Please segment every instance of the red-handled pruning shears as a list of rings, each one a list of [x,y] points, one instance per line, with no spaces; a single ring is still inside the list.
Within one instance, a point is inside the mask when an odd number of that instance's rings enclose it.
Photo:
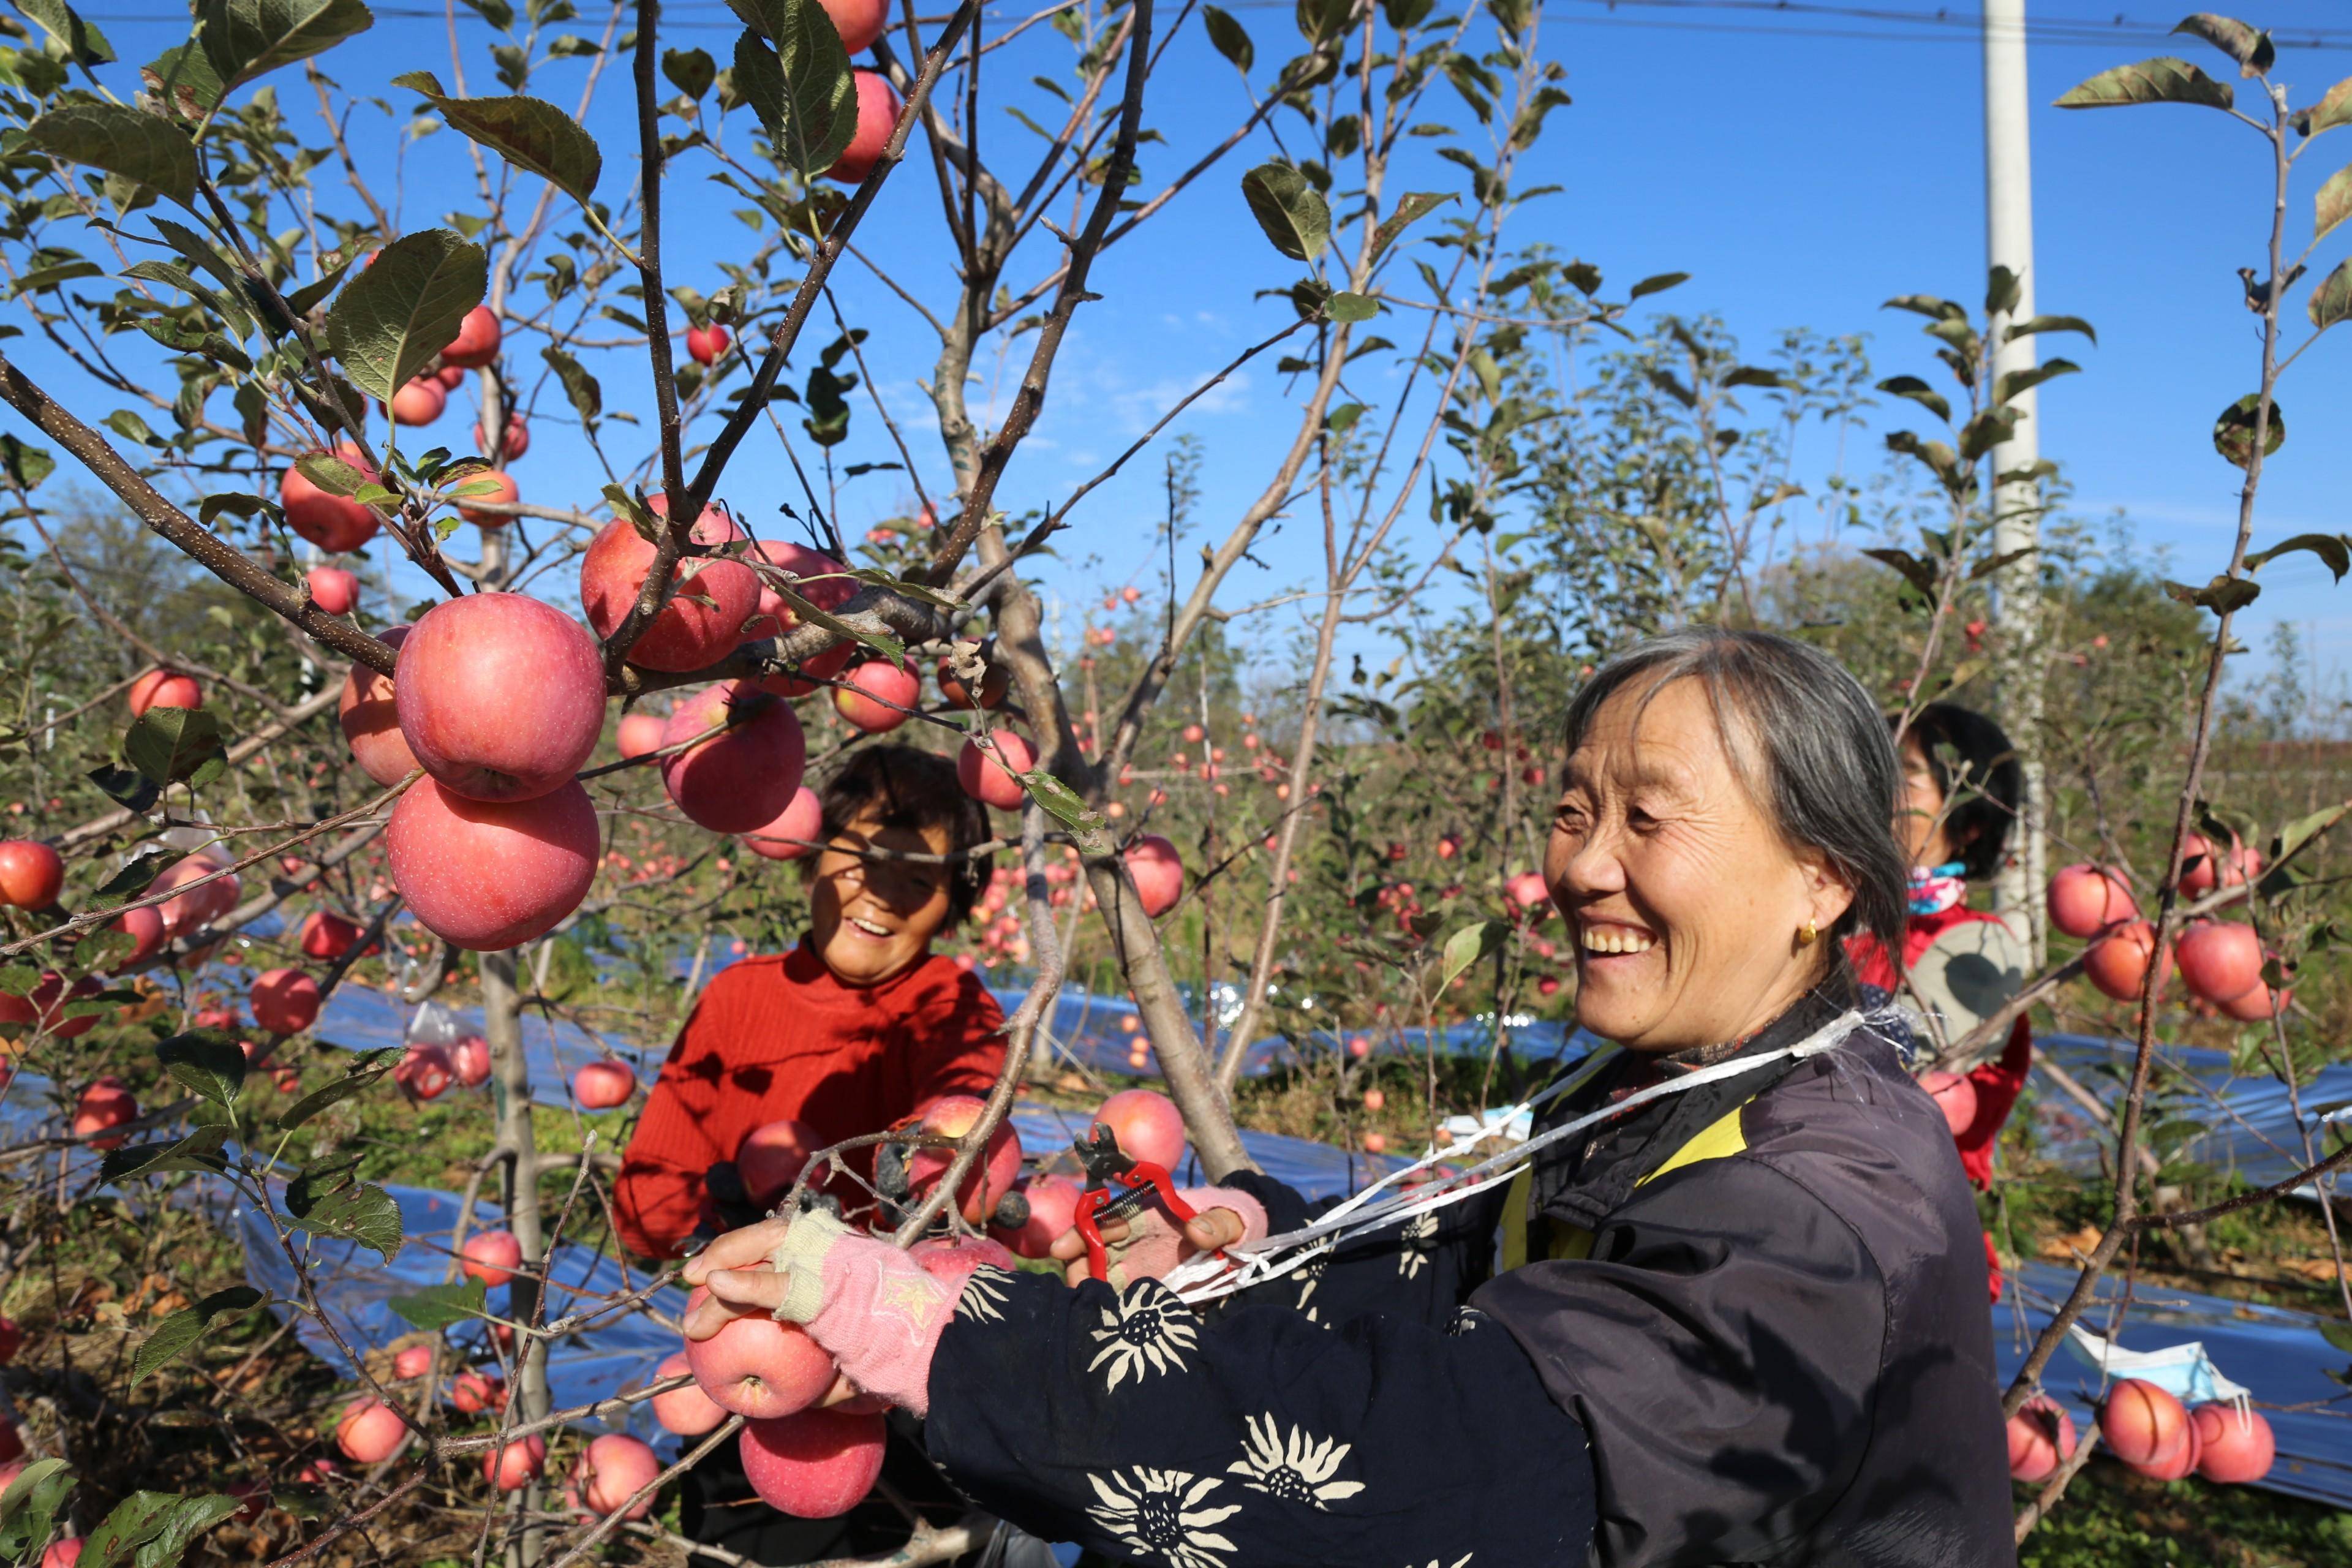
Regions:
[[[1087,1137],[1073,1142],[1089,1180],[1076,1209],[1075,1226],[1086,1244],[1089,1271],[1095,1279],[1108,1281],[1108,1260],[1099,1226],[1105,1221],[1128,1219],[1156,1196],[1179,1230],[1195,1217],[1195,1211],[1177,1194],[1167,1169],[1156,1163],[1133,1160],[1119,1150],[1112,1128],[1097,1121]]]

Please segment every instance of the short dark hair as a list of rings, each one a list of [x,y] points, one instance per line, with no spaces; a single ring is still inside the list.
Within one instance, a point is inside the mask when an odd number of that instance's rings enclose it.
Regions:
[[[991,879],[992,853],[968,854],[993,837],[985,806],[962,789],[953,763],[937,754],[900,742],[856,748],[817,787],[823,817],[818,837],[828,844],[858,818],[876,815],[884,827],[922,830],[936,827],[944,830],[950,853],[968,856],[949,868],[950,929],[965,921]],[[814,855],[803,863],[814,867]]]
[[[1998,723],[1982,714],[1951,702],[1932,702],[1911,721],[1907,733],[1917,737],[1933,779],[1948,805],[1943,822],[1967,879],[1980,880],[1994,877],[2003,862],[2009,831],[2023,803],[2023,768],[2013,743]],[[1889,720],[1890,727],[1901,721],[1896,715]]]
[[[1785,841],[1819,852],[1853,892],[1853,901],[1829,934],[1869,931],[1887,954],[1901,954],[1909,893],[1908,868],[1892,831],[1900,783],[1899,763],[1879,708],[1855,679],[1829,654],[1789,637],[1763,631],[1690,627],[1653,637],[1612,658],[1575,693],[1563,723],[1567,750],[1575,751],[1606,700],[1636,681],[1644,682],[1643,702],[1676,679],[1697,679],[1706,689],[1726,745]],[[1842,940],[1828,947],[1833,970],[1846,963]]]

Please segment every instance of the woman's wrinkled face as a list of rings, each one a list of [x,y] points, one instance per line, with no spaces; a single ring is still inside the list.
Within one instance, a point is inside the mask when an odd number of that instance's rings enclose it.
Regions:
[[[1755,1031],[1790,1005],[1823,971],[1830,929],[1853,899],[1815,852],[1793,850],[1752,798],[1718,731],[1705,686],[1686,678],[1672,682],[1643,701],[1646,687],[1636,680],[1603,702],[1581,743],[1568,759],[1544,869],[1553,898],[1570,924],[1578,969],[1577,1022],[1603,1038],[1650,1053],[1727,1043]],[[1812,945],[1799,939],[1810,921],[1821,935]]]
[[[859,987],[878,984],[921,963],[949,915],[950,874],[945,864],[866,858],[856,851],[870,849],[944,856],[950,847],[945,827],[887,827],[870,813],[845,826],[816,858],[811,886],[811,943],[826,967],[843,983]]]

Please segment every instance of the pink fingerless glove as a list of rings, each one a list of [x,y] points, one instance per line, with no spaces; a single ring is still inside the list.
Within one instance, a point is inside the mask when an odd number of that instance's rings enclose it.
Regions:
[[[940,1334],[954,1313],[958,1290],[926,1272],[907,1252],[887,1242],[854,1233],[824,1211],[812,1211],[795,1220],[773,1255],[774,1267],[790,1277],[785,1301],[773,1313],[780,1320],[801,1322],[858,1388],[920,1415],[927,1414],[929,1370]]]
[[[1110,1283],[1120,1289],[1139,1278],[1162,1279],[1181,1261],[1182,1235],[1165,1209],[1154,1200],[1129,1221],[1129,1239],[1106,1247]],[[1244,1222],[1245,1241],[1262,1240],[1268,1232],[1267,1217],[1262,1205],[1244,1191],[1221,1187],[1179,1188],[1177,1195],[1199,1215],[1219,1208],[1234,1211]]]

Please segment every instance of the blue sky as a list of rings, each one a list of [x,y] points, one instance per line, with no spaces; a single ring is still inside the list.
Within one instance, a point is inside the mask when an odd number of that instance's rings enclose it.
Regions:
[[[1781,327],[1871,332],[1878,374],[1929,368],[1915,320],[1878,309],[1889,295],[1922,291],[1976,300],[1983,279],[1980,77],[1975,34],[1922,0],[1791,10],[1722,0],[1551,0],[1541,48],[1566,67],[1574,106],[1557,111],[1521,178],[1565,187],[1513,220],[1514,242],[1543,241],[1599,265],[1615,284],[1672,269],[1693,276],[1665,304],[1717,313],[1756,352]],[[2170,106],[2073,114],[2046,107],[2068,85],[2114,63],[2176,52],[2221,75],[2228,62],[2195,39],[2149,40],[2180,13],[2139,0],[2035,8],[2032,80],[2039,307],[2094,321],[2100,345],[2053,346],[2086,368],[2043,389],[2042,449],[2071,469],[2082,512],[2127,510],[2146,547],[2168,551],[2176,575],[2203,579],[2227,557],[2238,477],[2208,443],[2214,414],[2254,384],[2258,341],[2233,269],[2260,261],[2268,197],[2265,142],[2213,110]],[[1234,158],[1104,261],[1057,368],[1047,413],[1000,499],[1015,510],[1058,500],[1238,349],[1288,320],[1287,304],[1251,297],[1296,275],[1251,227],[1235,184],[1250,159]],[[2341,531],[2352,448],[2342,440],[2352,337],[2315,348],[2282,388],[2290,440],[2270,468],[2256,542],[2306,530]],[[1292,418],[1272,369],[1255,364],[1177,423],[1204,441],[1202,531],[1214,534],[1262,483]],[[1103,580],[1145,582],[1160,499],[1157,452],[1091,498],[1048,580],[1076,609]],[[1232,71],[1207,48],[1195,24],[1168,56],[1150,114],[1171,145],[1147,150],[1149,175],[1179,166],[1246,110]],[[841,291],[894,412],[920,420],[933,344],[922,322],[856,267],[845,268]],[[935,191],[920,159],[895,175],[861,240],[937,309],[950,297]],[[2282,78],[2304,103],[2352,70],[2352,14],[2317,0],[2281,0],[2245,19],[2282,31]],[[2272,566],[2245,640],[2282,616],[2305,626],[2324,664],[2342,670],[2352,645],[2352,604],[2307,554]],[[688,167],[669,181],[671,278],[709,288],[721,280],[706,258],[741,247],[729,197]],[[400,70],[447,68],[438,19],[385,13],[373,35],[328,62],[347,85],[386,92],[404,117],[409,97],[383,84]],[[411,151],[405,215],[414,226],[472,198],[457,137],[444,132]],[[1270,537],[1228,595],[1246,603],[1320,570],[1312,530],[1300,522]],[[137,0],[93,0],[123,57],[139,60],[185,35],[177,13]],[[617,195],[633,171],[625,75],[612,69],[590,123],[608,150],[604,193]],[[589,473],[568,434],[542,424],[519,474],[534,497]],[[793,484],[772,438],[751,441],[722,491],[747,510]],[[2351,129],[2315,142],[2289,208],[2293,245],[2308,237],[2311,191],[2352,156]],[[667,29],[724,58],[735,29],[715,0],[682,0]],[[853,486],[842,509],[845,532],[896,510],[905,492],[893,475]],[[1291,52],[1289,5],[1243,2],[1263,62]],[[847,461],[891,455],[860,395]],[[645,407],[641,373],[607,368],[606,403]],[[568,108],[583,67],[566,62],[533,85]],[[991,58],[1029,70],[1057,66],[1042,37]],[[940,488],[935,441],[909,429],[928,485]],[[2316,276],[2346,252],[2342,233],[2315,257]],[[2296,47],[2295,28],[2326,31],[2329,48]],[[1002,148],[1020,134],[1003,120],[985,132]],[[465,424],[454,411],[436,436],[461,441]],[[289,102],[308,102],[298,74],[283,74]],[[1467,124],[1450,98],[1439,117]]]

